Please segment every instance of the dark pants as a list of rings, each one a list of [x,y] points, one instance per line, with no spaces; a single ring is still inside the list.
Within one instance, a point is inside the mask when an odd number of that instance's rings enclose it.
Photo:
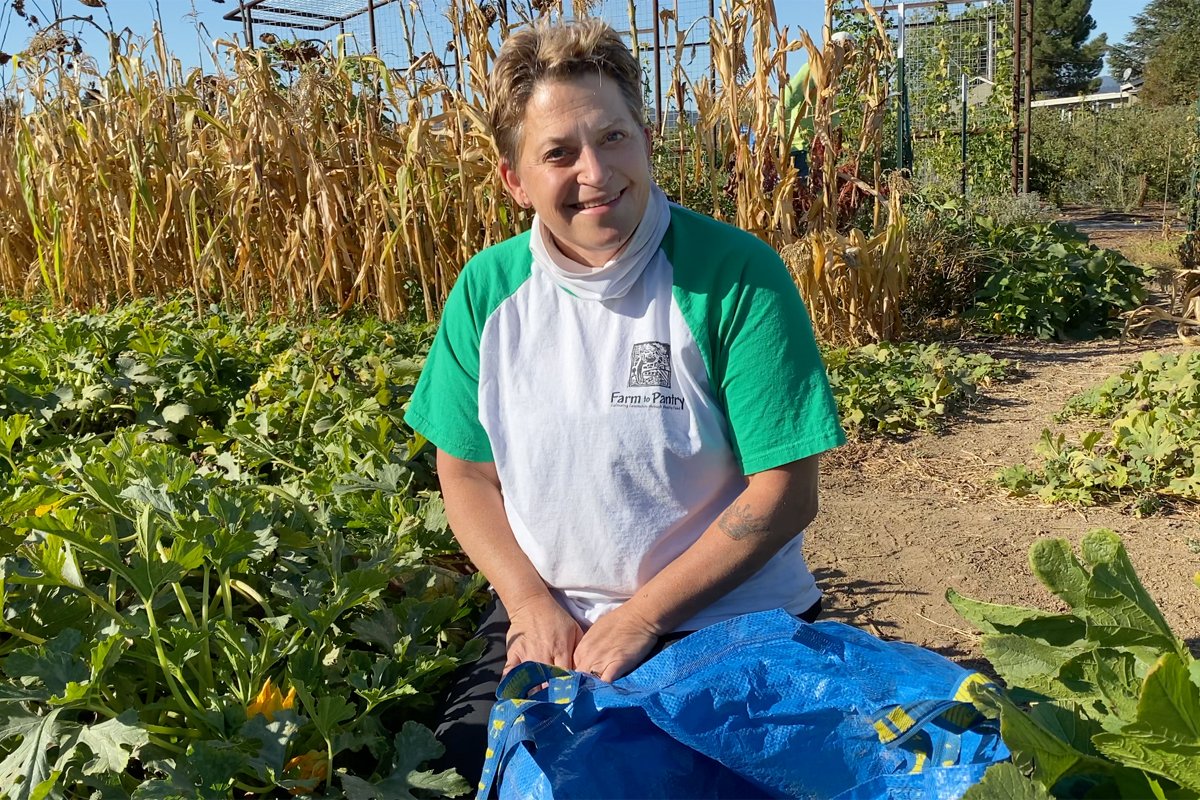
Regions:
[[[506,610],[497,597],[488,607],[476,636],[484,642],[484,650],[480,659],[459,669],[456,673],[443,705],[442,721],[436,731],[437,738],[447,749],[436,765],[437,770],[454,769],[475,787],[481,776],[487,740],[487,727],[491,710],[496,700],[496,693],[507,657],[506,642],[509,620]],[[656,655],[669,645],[685,637],[686,631],[663,636],[647,658]],[[807,622],[815,621],[822,609],[819,599],[813,606],[797,616]]]

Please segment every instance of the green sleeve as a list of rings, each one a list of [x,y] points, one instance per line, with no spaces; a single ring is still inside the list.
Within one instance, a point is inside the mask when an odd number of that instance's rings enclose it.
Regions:
[[[711,383],[725,411],[733,449],[747,475],[787,464],[841,445],[846,442],[806,308],[785,265],[774,250],[750,234],[687,212],[673,216],[682,230],[674,237],[676,284],[676,298],[705,359]]]
[[[446,453],[463,460],[481,462],[494,461],[490,440],[479,420],[479,388],[482,334],[485,323],[497,306],[514,291],[530,273],[528,234],[523,234],[482,252],[467,264],[451,289],[434,342],[405,414],[405,422]]]

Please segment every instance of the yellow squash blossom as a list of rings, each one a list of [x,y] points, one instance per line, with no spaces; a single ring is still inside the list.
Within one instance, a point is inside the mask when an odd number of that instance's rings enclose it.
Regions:
[[[296,697],[295,689],[291,687],[285,697],[268,677],[259,693],[247,708],[247,718],[251,719],[260,713],[269,721],[273,721],[275,714],[282,710],[294,708]]]
[[[313,788],[293,787],[288,791],[293,795],[307,794],[312,792],[316,785],[328,777],[329,762],[321,751],[311,750],[304,754],[290,759],[285,766],[285,773],[291,778],[303,781],[313,781]]]

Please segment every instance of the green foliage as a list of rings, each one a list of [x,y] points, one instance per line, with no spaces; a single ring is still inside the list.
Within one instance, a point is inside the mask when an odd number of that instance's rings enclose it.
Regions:
[[[704,162],[708,148],[702,140],[704,133],[682,119],[680,127],[653,138],[652,169],[656,183],[670,199],[688,208],[727,220],[737,219],[736,200],[726,189],[728,170],[713,170]]]
[[[1003,739],[1013,753],[1013,765],[990,769],[984,781],[967,795],[968,800],[1052,797],[1165,798],[1180,800],[1200,798],[1200,665],[1172,631],[1137,576],[1119,537],[1108,530],[1095,530],[1082,539],[1082,564],[1065,540],[1040,539],[1031,549],[1030,562],[1034,574],[1069,609],[1064,613],[978,602],[949,589],[946,597],[959,613],[983,632],[983,651],[1007,687],[1007,691],[989,690],[978,699],[1000,716]]]
[[[1007,193],[989,197],[976,197],[966,200],[953,194],[946,195],[928,190],[906,197],[907,228],[906,233],[909,252],[909,271],[904,307],[906,325],[917,326],[922,320],[962,315],[974,305],[976,293],[990,268],[992,254],[985,249],[982,232],[985,227],[1023,227],[1046,223],[1047,219],[1035,196],[1014,197]]]
[[[1047,502],[1067,501],[1086,505],[1125,502],[1139,515],[1152,513],[1171,502],[1200,503],[1200,353],[1192,352],[1180,355],[1149,354],[1100,385],[1071,398],[1059,418],[1085,417],[1110,422],[1107,430],[1091,430],[1077,443],[1069,443],[1064,435],[1045,430],[1036,451],[1043,460],[1041,467],[1014,466],[998,473],[997,480],[1015,495],[1035,494]]]
[[[1058,204],[1082,204],[1133,210],[1149,201],[1179,201],[1186,192],[1190,173],[1189,140],[1194,128],[1194,110],[1186,106],[1152,107],[1135,105],[1125,108],[1101,110],[1075,109],[1068,118],[1057,109],[1034,109],[1031,152],[1031,188]]]
[[[439,748],[427,729],[431,700],[452,669],[479,653],[466,634],[480,598],[481,578],[465,575],[433,483],[431,447],[401,421],[430,331],[372,321],[326,322],[294,328],[242,319],[213,310],[201,316],[177,304],[128,306],[109,314],[57,317],[9,304],[0,320],[0,777],[0,797],[226,798],[317,791],[347,797],[412,797],[414,791],[457,796],[468,789],[458,776],[419,769]]]
[[[1003,377],[1012,365],[1007,360],[997,360],[985,354],[968,355],[955,348],[935,344],[925,345],[909,343],[895,344],[881,343],[855,349],[841,348],[828,350],[823,354],[842,424],[850,431],[861,435],[882,434],[898,435],[937,426],[951,414],[968,406],[978,398],[980,389]]]
[[[1071,96],[1094,90],[1100,84],[1098,79],[1107,47],[1107,37],[1103,34],[1089,41],[1088,37],[1097,24],[1090,14],[1092,0],[1041,0],[1034,5],[1033,72],[1033,86],[1036,94],[1047,94],[1054,97]]]
[[[983,332],[1043,337],[1089,337],[1113,332],[1119,312],[1139,306],[1145,299],[1145,269],[1129,262],[1115,252],[1096,248],[1069,226],[1045,222],[1031,199],[1007,201],[1002,205],[963,201],[928,191],[909,198],[911,229],[909,290],[905,307],[911,324],[929,316],[965,314]]]
[[[974,316],[989,332],[1036,336],[1045,339],[1057,337],[1082,338],[1115,332],[1120,312],[1139,307],[1146,299],[1144,268],[1128,261],[1115,251],[1098,249],[1070,226],[1057,223],[1007,228],[990,225],[985,219],[981,227],[981,243],[991,262],[986,279],[977,294]]]

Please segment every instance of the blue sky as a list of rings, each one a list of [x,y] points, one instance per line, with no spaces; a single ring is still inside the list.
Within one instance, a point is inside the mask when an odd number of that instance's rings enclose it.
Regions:
[[[211,0],[158,0],[163,16],[164,33],[169,49],[188,66],[196,65],[206,42],[241,34],[241,24],[222,20],[223,15],[237,7],[237,0],[229,0],[221,5]],[[1132,27],[1132,16],[1141,11],[1145,3],[1134,0],[1093,0],[1091,13],[1098,23],[1095,33],[1108,33],[1110,43],[1120,42]],[[109,0],[110,12],[117,28],[128,27],[141,36],[150,32],[154,17],[154,0]],[[816,37],[820,30],[823,18],[823,2],[819,0],[777,0],[776,4],[781,25],[805,27]],[[25,29],[14,23],[7,31],[7,40],[0,44],[0,49],[10,52],[19,48],[27,36]],[[11,0],[0,0],[0,34],[4,34]],[[73,0],[65,0],[70,13],[95,13]],[[48,9],[48,0],[27,0],[27,8],[35,13],[38,6]],[[208,32],[198,34],[200,25]]]

